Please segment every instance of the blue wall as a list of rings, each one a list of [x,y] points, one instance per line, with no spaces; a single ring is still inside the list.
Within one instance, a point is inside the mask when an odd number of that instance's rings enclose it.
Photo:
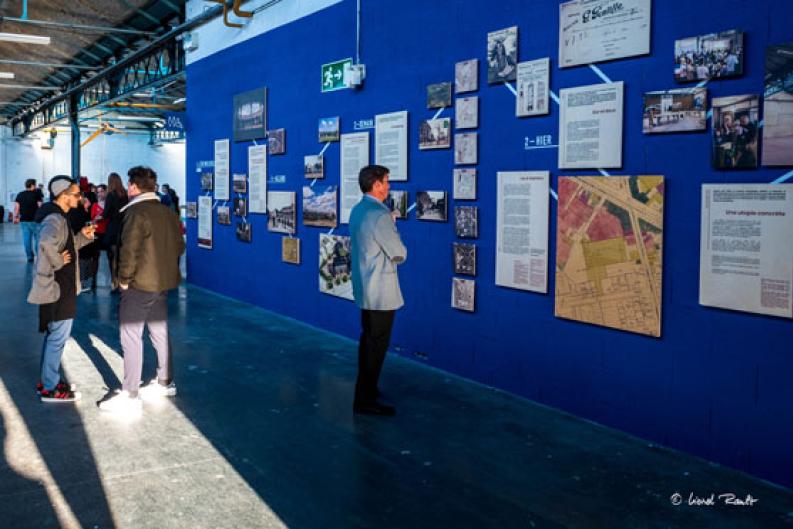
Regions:
[[[296,190],[299,204],[303,179],[303,155],[318,153],[317,122],[319,117],[341,115],[342,132],[352,132],[354,120],[372,119],[375,114],[407,109],[410,114],[410,181],[392,186],[410,191],[452,189],[453,151],[418,151],[418,122],[435,114],[426,108],[426,85],[453,79],[455,61],[480,58],[480,104],[478,201],[480,226],[476,313],[464,313],[450,308],[454,224],[409,220],[398,223],[410,257],[399,273],[407,305],[397,316],[393,344],[400,353],[431,365],[789,486],[793,485],[793,323],[789,320],[707,308],[698,305],[700,184],[710,182],[771,182],[789,169],[713,171],[709,161],[710,132],[646,136],[641,133],[642,93],[678,87],[673,79],[673,41],[678,38],[731,29],[745,30],[746,64],[744,77],[708,84],[709,98],[762,92],[765,45],[793,41],[790,0],[705,0],[692,4],[662,0],[654,1],[651,55],[599,64],[609,78],[625,81],[624,168],[611,174],[663,174],[666,179],[662,338],[657,339],[554,318],[552,278],[548,296],[495,287],[496,172],[500,170],[551,170],[553,188],[559,175],[592,174],[597,171],[558,171],[556,149],[524,151],[524,138],[549,133],[557,144],[558,108],[553,102],[550,116],[516,119],[514,95],[502,85],[487,86],[485,66],[486,33],[518,24],[520,61],[550,56],[552,90],[602,82],[589,67],[557,69],[558,1],[501,0],[494,9],[474,0],[380,0],[363,2],[362,59],[368,71],[364,90],[320,94],[320,64],[355,55],[355,1],[349,0],[188,66],[188,201],[200,193],[195,162],[213,158],[213,139],[232,137],[232,95],[261,86],[269,86],[269,125],[287,128],[286,155],[269,157],[269,175],[286,175],[286,183],[269,185],[270,190]],[[188,270],[190,282],[354,338],[358,334],[358,315],[353,303],[319,293],[317,274],[319,228],[297,225],[302,243],[303,263],[298,267],[280,262],[281,235],[267,232],[265,215],[252,215],[253,244],[236,241],[233,226],[214,225],[214,249],[196,248],[196,220],[188,221]],[[332,144],[326,153],[326,183],[339,182],[339,144]],[[232,143],[231,172],[247,172],[247,143]],[[554,267],[556,203],[551,201],[550,270]],[[335,233],[347,234],[346,224]]]

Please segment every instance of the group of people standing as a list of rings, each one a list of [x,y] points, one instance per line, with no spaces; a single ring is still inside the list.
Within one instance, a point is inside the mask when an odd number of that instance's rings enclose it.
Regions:
[[[137,410],[141,408],[141,398],[171,396],[176,394],[171,367],[171,345],[168,335],[167,310],[167,292],[180,284],[179,259],[185,248],[181,222],[171,202],[167,206],[156,191],[156,173],[149,168],[138,166],[128,171],[128,188],[124,189],[120,176],[114,173],[109,176],[107,186],[101,185],[92,190],[86,180],[79,183],[64,175],[55,176],[47,183],[51,201],[43,203],[43,194],[34,215],[39,239],[34,254],[35,270],[28,302],[39,306],[39,331],[44,333],[41,357],[41,378],[35,390],[43,402],[70,402],[81,398],[75,386],[62,379],[60,371],[61,358],[77,312],[77,296],[82,292],[81,259],[93,260],[85,251],[90,245],[107,250],[111,267],[113,288],[119,292],[119,324],[125,371],[122,389],[99,403],[100,409],[107,411]],[[146,325],[158,356],[157,378],[141,388],[143,343],[142,336]],[[94,282],[96,265],[92,264]]]

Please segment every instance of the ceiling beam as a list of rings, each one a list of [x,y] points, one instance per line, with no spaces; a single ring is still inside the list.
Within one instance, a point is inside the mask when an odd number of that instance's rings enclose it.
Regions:
[[[130,3],[126,0],[121,0],[119,1],[127,7],[127,8],[132,9],[137,13],[146,18],[158,26],[163,23],[158,19],[149,13],[137,7]]]

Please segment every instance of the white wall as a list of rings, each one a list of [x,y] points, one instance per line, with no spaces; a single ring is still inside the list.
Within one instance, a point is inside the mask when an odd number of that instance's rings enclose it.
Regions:
[[[158,182],[169,184],[182,199],[185,195],[185,144],[166,144],[159,147],[149,146],[149,135],[117,134],[110,136],[103,134],[84,147],[81,152],[81,173],[93,183],[106,183],[109,172],[118,172],[126,184],[126,170],[136,165],[150,166],[158,173]],[[59,174],[71,175],[71,133],[60,131],[53,149],[41,149],[42,140],[48,133],[33,133],[30,138],[20,140],[12,138],[8,132],[0,142],[0,191],[6,208],[12,207],[15,194],[24,188],[24,181],[28,178],[35,178],[38,183],[47,183],[52,176]],[[90,134],[90,130],[81,133],[83,141]]]

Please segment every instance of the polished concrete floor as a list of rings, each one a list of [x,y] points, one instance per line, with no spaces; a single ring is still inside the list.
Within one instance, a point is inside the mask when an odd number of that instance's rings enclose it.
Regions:
[[[64,359],[65,374],[84,392],[79,404],[42,404],[35,396],[41,337],[37,332],[37,309],[24,302],[32,271],[25,261],[16,225],[0,224],[0,487],[0,528],[89,528],[397,528],[579,528],[583,529],[714,528],[793,528],[793,492],[504,393],[390,355],[381,384],[400,412],[395,418],[353,417],[351,397],[356,369],[355,342],[189,285],[172,294],[170,308],[178,397],[158,405],[146,404],[140,417],[112,417],[99,412],[95,403],[119,383],[122,370],[116,319],[116,300],[107,287],[79,297],[79,314]],[[751,506],[726,505],[717,497],[724,492],[757,499]],[[716,505],[687,505],[691,495],[706,499],[714,492]],[[153,374],[153,351],[147,348],[146,376]]]

